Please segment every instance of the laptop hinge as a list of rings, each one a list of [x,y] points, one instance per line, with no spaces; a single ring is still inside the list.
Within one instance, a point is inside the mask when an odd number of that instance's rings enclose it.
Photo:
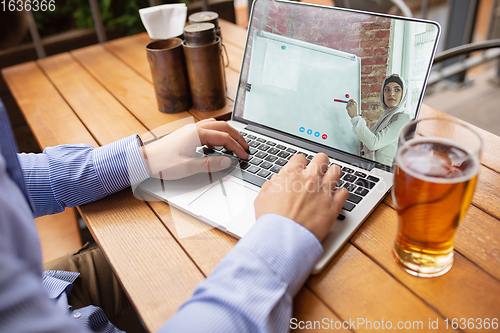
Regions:
[[[361,168],[365,170],[370,171],[375,167],[375,163],[344,153],[338,151],[318,144],[318,145],[305,141],[296,138],[289,135],[265,128],[251,124],[249,124],[245,127],[250,131],[253,131],[270,137],[278,140],[287,142],[301,148],[317,152],[322,152],[329,156],[329,157],[354,166]]]

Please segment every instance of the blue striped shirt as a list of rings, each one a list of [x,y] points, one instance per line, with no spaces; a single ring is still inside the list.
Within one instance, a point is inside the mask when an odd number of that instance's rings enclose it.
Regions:
[[[135,135],[96,149],[87,145],[66,145],[48,148],[41,154],[11,154],[16,150],[9,124],[0,101],[0,257],[0,332],[55,332],[86,331],[86,327],[96,332],[122,332],[107,321],[102,310],[96,307],[86,307],[71,314],[67,299],[74,280],[78,277],[77,273],[57,271],[42,272],[41,254],[39,241],[33,217],[61,212],[66,207],[71,207],[91,202],[141,181],[149,177],[139,149],[140,139]]]
[[[91,306],[71,313],[67,301],[67,295],[77,274],[69,272],[49,271],[43,274],[39,241],[29,201],[31,199],[35,216],[60,212],[64,207],[81,205],[122,189],[148,176],[139,152],[136,135],[97,149],[84,145],[67,145],[44,149],[43,154],[20,154],[18,158],[23,172],[28,195],[21,188],[24,184],[13,179],[2,147],[0,153],[0,332],[85,332],[89,328],[96,332],[119,332],[116,328],[107,321],[101,309]],[[159,331],[164,332],[288,332],[293,298],[302,285],[322,251],[321,245],[313,234],[293,221],[278,215],[269,214],[261,217],[250,231],[218,265],[207,279],[198,285],[192,296]],[[0,138],[4,144],[3,128],[0,120]]]
[[[42,154],[19,154],[18,158],[22,169],[27,188],[35,209],[35,217],[62,212],[65,207],[73,207],[97,200],[107,195],[114,193],[149,177],[139,149],[139,138],[135,135],[96,149],[91,146],[82,144],[65,145],[46,148]]]

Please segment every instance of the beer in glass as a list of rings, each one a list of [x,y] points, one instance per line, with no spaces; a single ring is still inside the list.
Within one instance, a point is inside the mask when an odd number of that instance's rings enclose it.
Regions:
[[[394,165],[394,175],[393,198],[398,215],[398,232],[393,251],[394,259],[410,274],[423,277],[433,277],[442,275],[449,271],[453,264],[453,244],[455,232],[471,202],[479,170],[479,157],[482,144],[481,139],[474,131],[456,121],[440,119],[424,119],[409,123],[402,130]]]

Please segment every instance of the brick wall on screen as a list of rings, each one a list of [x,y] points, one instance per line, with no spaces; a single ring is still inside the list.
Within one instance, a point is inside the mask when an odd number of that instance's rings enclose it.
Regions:
[[[382,81],[388,75],[387,68],[389,61],[389,53],[391,41],[391,19],[368,15],[356,16],[348,11],[334,11],[327,9],[300,6],[300,15],[294,6],[288,6],[289,11],[285,12],[276,2],[266,3],[266,7],[257,7],[253,10],[259,13],[260,21],[253,21],[251,28],[251,32],[257,29],[287,36],[308,42],[350,53],[354,54],[361,58],[361,112],[369,127],[374,124],[383,112],[379,99]]]
[[[355,50],[351,52],[361,57],[361,84],[362,103],[361,108],[363,116],[367,121],[369,127],[375,123],[384,112],[380,105],[380,93],[382,84],[385,77],[390,74],[386,72],[389,62],[389,55],[391,39],[391,20],[378,17],[372,22],[368,23],[362,23],[362,29],[360,32],[360,49],[361,55],[357,54]]]

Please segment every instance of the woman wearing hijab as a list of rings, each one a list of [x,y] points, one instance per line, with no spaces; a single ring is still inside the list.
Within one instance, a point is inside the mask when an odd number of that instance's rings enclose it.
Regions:
[[[382,115],[374,125],[369,129],[366,125],[365,121],[358,113],[358,107],[356,102],[352,98],[348,103],[346,107],[348,114],[351,118],[351,122],[353,126],[353,131],[356,136],[361,142],[360,156],[364,157],[386,165],[391,165],[397,149],[398,136],[403,126],[409,122],[411,118],[404,108],[405,102],[407,95],[406,93],[407,89],[401,77],[395,73],[385,78],[380,95],[380,103],[385,112]]]

